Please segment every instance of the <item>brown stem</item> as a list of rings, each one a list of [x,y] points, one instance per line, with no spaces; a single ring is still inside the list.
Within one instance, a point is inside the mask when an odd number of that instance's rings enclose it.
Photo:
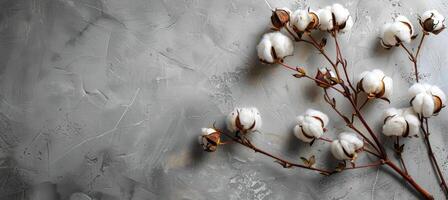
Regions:
[[[354,86],[352,84],[348,75],[347,70],[347,64],[345,60],[342,55],[341,49],[338,41],[336,32],[333,34],[332,35],[334,38],[336,49],[337,52],[340,52],[338,53],[339,57],[339,62],[342,63],[343,68],[346,79],[349,85],[349,86],[356,95],[356,90]]]
[[[371,145],[377,152],[381,153],[378,148],[374,145],[372,141],[367,137],[358,129],[351,123],[347,116],[344,115],[330,100],[330,98],[326,90],[324,88],[324,99],[339,116],[345,121],[346,125],[364,138],[370,146]]]
[[[345,93],[341,90],[337,88],[333,85],[330,84],[314,78],[309,76],[309,75],[306,74],[302,74],[303,76],[304,77],[312,80],[326,86],[326,87],[330,87],[338,92],[342,94],[343,94]],[[280,62],[278,63],[280,64],[288,69],[292,70],[296,72],[298,72],[297,68],[295,68],[284,63]]]
[[[409,58],[413,64],[415,74],[416,82],[419,82],[418,64],[418,58],[420,51],[422,47],[423,42],[425,38],[428,33],[427,34],[424,30],[423,33],[415,54],[415,55],[402,43],[400,43],[400,46],[405,50],[409,57]]]
[[[332,140],[327,138],[321,137],[318,138],[318,139],[323,141],[331,143],[332,142],[334,141]]]
[[[389,160],[385,160],[385,163],[389,166],[396,172],[401,176],[422,195],[425,199],[429,200],[433,200],[434,198],[431,194],[414,181],[413,178],[404,172],[397,166]]]
[[[429,129],[428,120],[429,119],[420,117],[421,127],[422,131],[424,135],[423,137],[428,150],[428,152],[431,162],[433,166],[436,170],[437,175],[439,179],[441,187],[444,189],[446,195],[447,193],[448,195],[448,188],[441,169],[440,168],[436,158],[435,157],[429,138],[430,134]],[[425,127],[423,124],[424,121]],[[425,128],[426,125],[426,130]]]
[[[348,168],[343,169],[345,170],[356,169],[367,168],[372,167],[376,167],[384,164],[384,160],[379,160],[379,161],[372,163],[364,165],[357,166]]]
[[[272,158],[282,165],[285,168],[296,167],[306,169],[323,173],[327,175],[329,175],[333,173],[332,171],[317,168],[300,164],[291,162],[281,158],[273,155],[257,147],[247,140],[243,140],[235,137],[225,132],[217,130],[218,131],[223,134],[227,137],[236,142],[244,146],[253,150],[257,153],[260,153],[267,156]]]
[[[402,155],[402,151],[401,153],[399,149],[398,148],[396,152],[400,162],[403,167],[404,170],[406,174],[409,174],[403,158]],[[399,139],[400,139],[397,135],[396,140],[396,147],[400,147],[400,144]]]

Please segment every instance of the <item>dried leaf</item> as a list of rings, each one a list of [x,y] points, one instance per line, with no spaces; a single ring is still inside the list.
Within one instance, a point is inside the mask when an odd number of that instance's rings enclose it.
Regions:
[[[336,172],[340,172],[344,170],[346,166],[347,165],[343,162],[339,162],[341,163],[338,163],[338,165],[335,169]]]
[[[315,164],[316,160],[314,155],[310,156],[310,158],[308,160],[309,167],[311,167]]]
[[[300,158],[304,164],[304,165],[308,166],[310,162],[308,161],[309,160],[304,157],[300,157]]]
[[[296,78],[301,78],[305,76],[302,74],[294,74],[292,75]]]
[[[320,41],[320,46],[323,47],[325,47],[327,43],[327,39],[326,38],[322,38],[321,43]]]

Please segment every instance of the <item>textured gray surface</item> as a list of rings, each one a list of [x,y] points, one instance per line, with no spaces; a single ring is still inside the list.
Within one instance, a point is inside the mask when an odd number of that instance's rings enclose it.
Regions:
[[[0,8],[0,199],[36,199],[39,194],[54,190],[52,182],[63,200],[75,192],[82,192],[95,199],[413,199],[417,198],[402,182],[387,171],[373,169],[353,171],[325,178],[317,174],[298,169],[283,169],[269,159],[237,146],[226,147],[213,154],[203,154],[195,141],[201,127],[211,126],[214,120],[222,124],[223,117],[236,105],[252,105],[259,108],[264,121],[261,134],[253,134],[254,143],[294,160],[302,156],[317,155],[318,165],[334,161],[328,153],[328,146],[319,141],[311,148],[293,137],[291,131],[295,117],[309,107],[321,108],[331,116],[328,138],[345,129],[344,125],[324,103],[319,92],[309,82],[292,78],[290,73],[279,67],[260,65],[255,54],[255,47],[261,35],[268,30],[270,11],[263,0],[176,0],[170,1],[138,0],[1,0]],[[405,92],[412,82],[411,65],[401,50],[384,51],[377,46],[377,31],[382,24],[396,14],[406,14],[416,24],[416,14],[430,8],[437,8],[443,15],[448,16],[448,3],[443,0],[417,1],[388,0],[384,1],[340,1],[349,8],[356,21],[353,31],[343,37],[342,42],[353,76],[366,69],[381,68],[395,80],[395,86],[392,104],[398,106],[406,105],[408,101]],[[423,50],[421,61],[423,80],[440,85],[444,92],[448,91],[446,71],[448,34],[446,31],[436,37],[429,38]],[[404,155],[412,176],[439,199],[445,198],[438,186],[426,155],[426,150],[421,138],[407,139]],[[439,116],[431,120],[432,141],[443,169],[447,177],[447,111],[443,110]],[[297,56],[286,59],[288,63],[302,65],[312,72],[326,62],[311,48],[301,44],[296,46]],[[270,0],[271,5],[294,8],[310,5],[316,9],[334,1],[306,1]],[[376,131],[380,130],[380,111],[390,106],[383,102],[376,102],[367,107],[366,114]],[[71,199],[88,199],[80,193]],[[359,162],[368,162],[369,158],[362,157]]]

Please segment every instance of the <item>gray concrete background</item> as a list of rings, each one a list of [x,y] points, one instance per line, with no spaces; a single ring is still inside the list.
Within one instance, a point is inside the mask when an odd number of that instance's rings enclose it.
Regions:
[[[346,130],[341,120],[329,109],[312,83],[292,78],[289,72],[279,67],[260,65],[254,50],[262,34],[269,29],[270,10],[263,0],[165,0],[0,0],[0,199],[38,199],[39,195],[56,190],[62,199],[68,199],[72,193],[81,192],[93,199],[337,199],[417,199],[416,195],[388,170],[368,169],[339,174],[326,178],[314,173],[298,169],[283,169],[269,159],[238,146],[225,147],[212,154],[202,153],[196,139],[201,127],[211,126],[215,120],[221,125],[225,116],[235,106],[258,106],[264,122],[261,133],[252,134],[254,143],[297,162],[300,156],[316,155],[318,166],[334,166],[334,161],[328,153],[328,145],[318,141],[311,148],[294,138],[291,133],[295,116],[310,108],[318,108],[329,114],[331,120],[327,137],[335,138],[336,133]],[[355,20],[354,29],[341,39],[344,53],[349,61],[350,74],[355,75],[367,69],[379,68],[394,79],[394,93],[391,99],[394,106],[407,106],[406,90],[413,82],[411,64],[401,49],[386,51],[378,47],[378,31],[380,26],[397,14],[408,15],[417,26],[417,14],[434,7],[448,17],[448,2],[441,0],[419,1],[382,0],[338,1],[347,6]],[[448,31],[431,37],[425,43],[420,62],[423,80],[440,86],[448,93],[446,70]],[[422,138],[406,139],[404,156],[411,174],[438,199],[444,198],[429,164]],[[440,115],[431,119],[432,142],[444,172],[447,177],[447,111],[443,110]],[[296,56],[285,59],[287,63],[301,65],[311,72],[327,64],[309,45],[297,44]],[[365,114],[376,131],[380,130],[382,110],[390,106],[383,102],[376,102],[368,105]],[[307,1],[267,0],[275,7],[322,7],[333,2],[329,0]],[[366,163],[373,158],[362,156],[358,162]],[[73,195],[72,200],[89,198]],[[327,48],[334,48],[330,41]],[[393,145],[386,141],[388,148]]]

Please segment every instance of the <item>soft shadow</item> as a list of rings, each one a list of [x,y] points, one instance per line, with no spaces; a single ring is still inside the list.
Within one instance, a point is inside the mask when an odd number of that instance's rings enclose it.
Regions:
[[[371,53],[376,56],[387,56],[392,54],[390,53],[396,50],[396,49],[397,48],[393,47],[389,49],[384,48],[381,44],[380,41],[382,39],[378,38],[375,38],[370,41],[371,45],[370,46],[374,47],[372,48],[371,49]]]
[[[307,148],[310,148],[310,145],[307,143],[303,142],[296,137],[293,132],[293,131],[295,124],[294,124],[290,126],[289,130],[291,130],[288,134],[287,141],[286,139],[284,146],[287,148],[284,148],[284,152],[290,155],[299,155],[300,153],[301,152],[306,151]]]

